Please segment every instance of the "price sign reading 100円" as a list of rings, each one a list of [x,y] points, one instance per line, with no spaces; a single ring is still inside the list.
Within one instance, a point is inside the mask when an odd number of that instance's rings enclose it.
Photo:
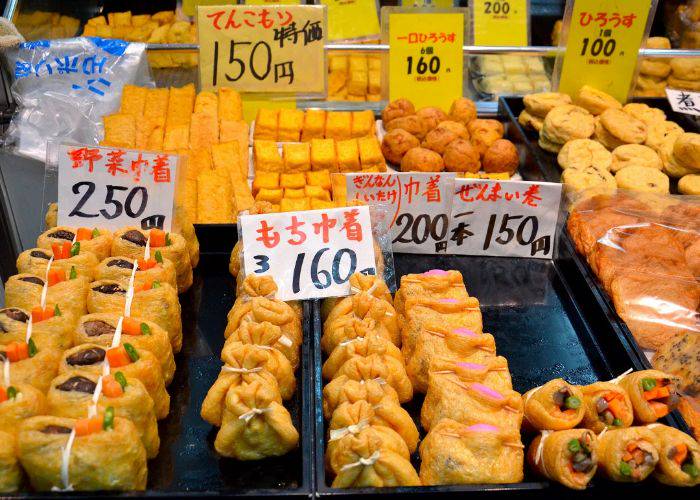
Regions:
[[[324,42],[326,38],[326,7],[313,5],[231,5],[227,6],[199,6],[197,10],[200,80],[201,88],[206,90],[222,86],[230,86],[241,92],[282,93],[302,93],[309,94],[324,93],[326,80]]]
[[[417,108],[428,106],[437,106],[443,109],[449,109],[453,101],[463,95],[463,55],[464,13],[391,13],[389,19],[390,63],[389,92],[391,100],[403,97],[412,101]]]

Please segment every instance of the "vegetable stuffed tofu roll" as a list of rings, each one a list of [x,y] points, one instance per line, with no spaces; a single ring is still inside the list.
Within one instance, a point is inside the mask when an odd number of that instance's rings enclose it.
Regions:
[[[15,437],[0,429],[0,493],[12,493],[18,491],[22,483],[22,473],[17,456],[18,454],[17,446]]]
[[[163,375],[166,386],[172,381],[175,371],[175,363],[172,350],[167,332],[156,324],[150,321],[132,317],[122,318],[121,338],[123,342],[128,342],[138,349],[149,351],[158,359]],[[95,313],[81,317],[76,328],[75,337],[76,345],[91,343],[105,347],[111,347],[120,316],[112,313]]]
[[[222,418],[222,423],[214,444],[215,448],[221,455],[239,460],[258,460],[268,457],[283,455],[297,447],[299,435],[292,422],[290,414],[282,404],[278,394],[275,390],[257,381],[230,388],[227,393]]]
[[[177,282],[174,264],[168,259],[164,258],[159,250],[155,250],[149,259],[132,259],[128,257],[109,257],[100,262],[96,271],[96,280],[110,280],[119,282],[124,287],[128,286],[133,268],[135,262],[137,266],[137,270],[134,276],[134,282],[135,286],[142,286],[146,283],[151,283],[156,281],[169,284],[177,289]]]
[[[560,431],[545,431],[534,439],[530,445],[527,456],[528,462],[533,470],[545,477],[572,489],[584,490],[596,472],[598,460],[598,455],[596,437],[589,429],[573,429]]]
[[[673,486],[694,486],[700,484],[700,445],[692,437],[677,429],[657,423],[646,426],[655,434],[658,440],[659,461],[654,472],[654,477],[661,483]]]
[[[185,239],[179,234],[172,232],[165,232],[159,229],[144,230],[133,227],[128,227],[115,232],[112,245],[112,256],[128,257],[134,259],[144,259],[148,241],[150,249],[150,254],[154,255],[156,251],[160,251],[163,258],[171,261],[175,267],[178,293],[184,293],[192,284],[193,275],[191,262]]]
[[[74,273],[67,274],[61,269],[52,268],[49,272],[46,296],[46,304],[52,306],[60,315],[72,314],[72,322],[87,312],[87,296],[89,285],[88,279],[83,276],[78,276]],[[18,307],[30,311],[41,304],[42,291],[45,285],[45,279],[38,276],[25,273],[11,276],[6,283],[6,304],[10,307]]]
[[[112,233],[104,229],[92,228],[74,228],[63,226],[57,226],[49,229],[39,236],[37,242],[38,247],[50,250],[56,245],[62,245],[67,242],[72,244],[75,241],[80,243],[81,250],[91,252],[96,256],[98,260],[102,260],[110,255],[112,243]]]
[[[18,438],[19,458],[33,488],[38,491],[50,491],[54,488],[65,489],[69,487],[77,491],[99,491],[103,490],[120,491],[145,490],[147,475],[146,452],[133,423],[127,419],[114,417],[114,410],[110,408],[98,416],[79,420],[49,416],[38,416],[26,420],[21,427]],[[64,452],[74,434],[72,445]]]
[[[92,252],[82,250],[80,242],[64,242],[51,245],[51,249],[34,248],[23,251],[18,257],[16,265],[19,273],[26,273],[38,276],[46,276],[46,270],[52,257],[50,270],[62,270],[65,276],[69,278],[74,275],[86,277],[90,281],[94,280],[96,270],[99,260]]]
[[[45,414],[47,409],[46,399],[43,393],[31,385],[25,384],[17,384],[8,386],[0,385],[0,429],[11,434],[16,433],[21,422],[25,419],[33,416]]]
[[[176,289],[166,283],[155,281],[134,288],[134,293],[131,307],[130,316],[143,319],[155,323],[166,330],[174,353],[180,352],[182,344],[182,333],[181,310]],[[107,313],[124,314],[126,300],[127,288],[116,281],[106,280],[91,282],[87,299],[87,305],[89,313]]]
[[[434,426],[420,445],[421,466],[420,477],[423,485],[428,485],[516,483],[523,481],[523,469],[524,455],[519,430],[509,430],[486,424],[477,424],[468,426],[446,418]]]
[[[566,430],[577,426],[583,419],[585,412],[583,404],[583,395],[580,388],[571,385],[562,379],[554,379],[539,387],[534,388],[523,395],[525,421],[535,430]]]
[[[153,400],[156,418],[161,419],[165,418],[169,413],[170,397],[166,390],[160,366],[155,356],[146,350],[138,349],[127,342],[113,348],[107,348],[94,344],[82,344],[64,352],[59,367],[59,374],[71,373],[82,370],[101,375],[104,368],[104,362],[108,361],[111,371],[121,371],[128,379],[135,378],[141,381]]]
[[[622,428],[632,426],[634,415],[631,401],[625,389],[616,384],[608,382],[597,382],[581,388],[584,400],[585,415],[581,426],[591,430],[596,433],[600,433],[606,428]]]
[[[620,482],[638,482],[643,480],[653,472],[659,459],[658,444],[659,440],[651,430],[645,427],[632,427],[628,428],[609,430],[598,436],[598,472],[602,474],[609,479]]]
[[[148,458],[154,458],[158,453],[160,442],[153,400],[142,383],[134,377],[128,378],[117,368],[111,375],[103,376],[83,370],[79,370],[60,375],[53,380],[47,395],[49,415],[68,418],[80,418],[86,416],[91,405],[99,383],[101,385],[97,402],[98,413],[104,413],[108,407],[114,408],[115,415],[129,420],[134,424],[146,450]]]
[[[645,370],[627,374],[618,384],[626,390],[629,396],[634,410],[635,422],[642,424],[652,423],[670,413],[680,403],[680,398],[677,392],[678,380],[673,376],[657,370]]]
[[[18,341],[9,343],[5,345],[0,345],[0,362],[5,373],[9,372],[9,379],[12,384],[26,384],[34,387],[43,393],[48,390],[51,380],[56,376],[61,355],[61,351],[54,348],[45,348],[31,337],[28,342]]]
[[[31,337],[35,343],[49,349],[61,351],[73,346],[74,336],[73,332],[75,325],[73,316],[62,315],[55,307],[48,306],[43,310],[39,307],[33,308],[31,313],[19,308],[11,307],[0,309],[0,346],[14,342],[22,342],[26,340],[29,327],[30,313],[32,317]]]

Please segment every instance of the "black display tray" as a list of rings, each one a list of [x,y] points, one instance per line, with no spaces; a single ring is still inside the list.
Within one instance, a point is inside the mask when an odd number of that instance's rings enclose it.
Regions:
[[[485,331],[494,334],[498,354],[507,357],[515,391],[523,393],[554,378],[561,377],[574,384],[588,384],[598,380],[609,380],[632,368],[636,370],[646,367],[635,349],[618,335],[609,317],[601,313],[572,263],[577,257],[567,248],[562,248],[555,260],[459,256],[431,256],[400,254],[394,255],[397,279],[408,273],[420,273],[434,268],[459,270],[463,275],[469,294],[480,299]],[[563,488],[535,476],[526,470],[525,482],[515,484],[484,484],[455,486],[342,489],[331,488],[332,478],[326,474],[324,465],[327,431],[322,409],[322,387],[321,366],[325,358],[320,349],[321,330],[320,303],[316,302],[313,307],[314,345],[316,487],[319,495],[361,496],[383,494],[416,497],[422,495],[456,496],[465,493],[484,493],[492,497],[505,496],[549,497],[556,494],[564,494]],[[615,490],[630,492],[637,491],[638,486],[620,485],[596,478],[585,494],[600,494]],[[404,406],[413,417],[420,430],[419,417],[423,396],[416,393],[413,401]],[[644,483],[646,489],[659,490],[663,487],[651,480]],[[420,464],[417,451],[412,458],[417,471]],[[665,424],[679,426],[675,419],[667,418]],[[529,443],[530,437],[524,436],[524,444]]]

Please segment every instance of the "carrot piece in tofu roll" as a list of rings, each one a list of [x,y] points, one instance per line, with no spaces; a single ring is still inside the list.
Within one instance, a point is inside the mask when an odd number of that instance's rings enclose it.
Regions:
[[[625,389],[618,385],[610,382],[597,382],[581,388],[584,397],[585,415],[581,426],[600,434],[605,428],[613,429],[618,428],[630,427],[634,419],[634,415],[631,401]]]
[[[11,383],[19,385],[24,384],[31,385],[43,393],[48,390],[51,380],[56,376],[61,355],[61,351],[54,348],[45,348],[31,337],[28,342],[16,341],[0,346],[0,368],[4,363],[9,362],[9,371]]]
[[[533,439],[528,450],[527,459],[532,469],[541,475],[572,489],[582,490],[586,488],[596,471],[598,464],[597,440],[595,434],[586,429],[571,429],[559,431],[545,431]]]
[[[647,426],[655,435],[658,440],[659,459],[654,472],[654,477],[663,484],[686,487],[700,485],[700,444],[687,434],[677,429],[661,424],[655,423]]]
[[[94,228],[75,228],[64,226],[59,226],[48,229],[38,237],[37,244],[38,248],[51,249],[53,245],[57,244],[61,245],[67,242],[72,244],[75,241],[80,242],[81,250],[91,252],[96,256],[98,260],[102,260],[110,255],[112,242],[112,233],[106,229]]]
[[[659,441],[656,435],[646,427],[629,427],[631,428],[609,430],[601,434],[598,438],[599,473],[611,480],[619,482],[638,482],[643,480],[653,472],[659,459]]]
[[[657,370],[643,370],[627,374],[618,384],[628,392],[634,411],[635,422],[639,424],[650,424],[666,416],[678,406],[680,399],[678,392],[678,378]]]
[[[42,277],[47,275],[46,270],[52,256],[51,270],[61,269],[70,280],[70,275],[82,276],[91,281],[95,279],[95,272],[100,260],[93,253],[82,249],[82,242],[73,243],[65,241],[61,243],[53,243],[49,249],[41,248],[34,248],[23,251],[18,257],[16,264],[19,273],[27,273]]]
[[[49,279],[46,294],[46,303],[58,306],[62,315],[71,315],[73,324],[82,315],[87,313],[87,305],[86,300],[90,281],[84,276],[69,272],[64,275],[63,269],[54,269],[53,264],[49,274]],[[24,273],[11,276],[6,283],[6,303],[8,307],[17,307],[28,310],[40,305],[45,282],[45,278],[37,275]],[[56,279],[56,275],[65,277],[63,279]]]
[[[537,430],[564,430],[576,427],[583,419],[585,412],[583,401],[583,395],[580,388],[569,384],[562,379],[554,379],[539,387],[534,388],[523,395],[524,409],[524,423]]]

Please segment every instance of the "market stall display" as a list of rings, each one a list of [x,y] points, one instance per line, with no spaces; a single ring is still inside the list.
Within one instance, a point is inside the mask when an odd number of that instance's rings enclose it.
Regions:
[[[474,87],[481,96],[492,97],[511,94],[529,94],[535,92],[548,92],[551,88],[550,78],[545,68],[544,60],[540,58],[511,55],[501,56],[481,56],[471,59],[470,73]]]
[[[381,55],[347,54],[329,54],[328,63],[328,101],[372,102],[381,101]]]

